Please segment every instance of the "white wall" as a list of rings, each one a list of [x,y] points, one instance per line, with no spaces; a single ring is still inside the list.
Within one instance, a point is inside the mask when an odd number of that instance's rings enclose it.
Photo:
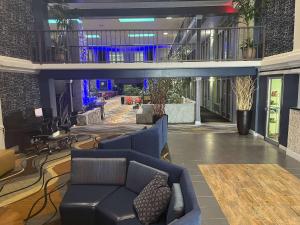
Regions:
[[[299,81],[298,94],[298,108],[300,108],[300,73],[299,75]]]
[[[4,139],[5,141],[4,132],[3,119],[2,115],[1,102],[1,98],[0,100],[0,150],[3,149],[5,149],[5,144]]]

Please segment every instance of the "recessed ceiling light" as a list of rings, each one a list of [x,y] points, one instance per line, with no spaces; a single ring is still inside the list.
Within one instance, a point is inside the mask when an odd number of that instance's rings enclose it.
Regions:
[[[163,35],[166,35],[164,36],[168,35],[168,32],[164,32]]]
[[[167,20],[169,20],[173,19],[173,17],[166,17]]]
[[[100,38],[100,35],[96,34],[89,34],[85,36],[88,38]]]
[[[60,21],[57,19],[48,19],[48,23],[51,24],[56,24]],[[70,20],[75,21],[80,24],[82,23],[82,20],[78,19],[72,19]]]
[[[153,33],[138,33],[134,34],[128,34],[128,37],[132,38],[135,37],[153,37],[156,35]]]
[[[131,23],[146,22],[155,22],[155,18],[119,18],[119,22],[124,23]]]

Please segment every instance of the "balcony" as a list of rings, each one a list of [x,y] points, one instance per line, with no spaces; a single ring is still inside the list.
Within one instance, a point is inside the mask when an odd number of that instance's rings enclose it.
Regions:
[[[253,61],[262,59],[264,50],[264,28],[260,27],[242,28],[227,27],[223,28],[198,29],[194,28],[189,29],[157,30],[72,30],[68,31],[64,30],[60,30],[38,31],[32,32],[31,44],[32,48],[32,62],[42,64],[99,63],[158,63],[181,62],[197,62],[220,61]],[[250,48],[243,48],[241,47],[246,40],[250,40]]]

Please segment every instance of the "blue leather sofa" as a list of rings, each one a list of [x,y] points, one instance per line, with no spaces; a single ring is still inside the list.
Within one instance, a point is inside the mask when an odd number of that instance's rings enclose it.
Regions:
[[[156,158],[160,158],[162,151],[167,143],[168,129],[168,117],[165,115],[157,121],[151,128],[145,129],[126,135],[114,138],[115,139],[105,140],[99,144],[99,149],[130,149]]]
[[[60,213],[62,225],[142,225],[137,216],[133,206],[133,200],[154,176],[154,172],[158,171],[168,175],[168,184],[171,188],[174,183],[180,184],[182,196],[181,201],[183,202],[182,213],[174,219],[170,206],[172,201],[170,201],[168,208],[159,221],[152,225],[163,225],[167,224],[178,225],[200,225],[200,210],[190,177],[186,169],[152,157],[129,150],[95,150],[85,151],[75,150],[71,152],[72,160],[71,182],[60,206]],[[102,160],[106,166],[101,167],[98,163],[96,167],[91,166],[90,160]],[[97,183],[99,177],[102,184]],[[86,163],[85,166],[79,163]],[[87,174],[85,169],[89,169]],[[92,171],[95,169],[100,171]]]

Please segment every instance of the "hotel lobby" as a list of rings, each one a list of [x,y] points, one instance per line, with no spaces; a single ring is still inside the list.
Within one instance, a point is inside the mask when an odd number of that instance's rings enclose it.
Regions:
[[[300,2],[296,0],[216,0],[210,1],[150,0],[0,0],[0,225],[248,225],[300,225]]]

